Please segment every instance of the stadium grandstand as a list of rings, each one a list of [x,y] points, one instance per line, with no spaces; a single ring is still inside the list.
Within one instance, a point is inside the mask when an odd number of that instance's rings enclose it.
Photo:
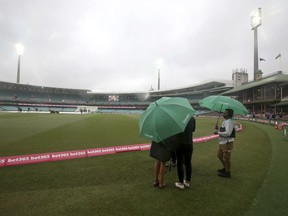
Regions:
[[[223,95],[230,96],[238,100],[245,105],[247,109],[254,113],[268,113],[266,112],[275,113],[288,113],[288,75],[281,72],[283,71],[279,71],[268,75],[264,77],[261,76],[256,80],[252,82],[248,82],[222,93]]]
[[[73,112],[81,110],[81,112],[86,112],[92,107],[94,111],[117,110],[145,110],[150,103],[164,96],[175,96],[187,98],[193,106],[197,106],[200,99],[210,95],[220,94],[228,90],[233,88],[232,84],[228,82],[211,81],[209,82],[189,87],[187,87],[178,89],[131,93],[118,93],[110,92],[100,93],[85,89],[72,89],[56,88],[4,82],[0,82],[0,110],[5,111],[20,111],[65,112]]]
[[[0,82],[0,110],[5,111],[26,111],[59,112],[72,112],[77,109],[77,105],[81,105],[85,104],[87,94],[87,90],[66,89],[62,88],[57,88],[38,86],[22,84],[11,83],[5,82]]]
[[[175,89],[162,91],[154,91],[150,92],[150,97],[152,101],[154,101],[160,98],[165,96],[170,97],[183,97],[188,99],[194,108],[200,107],[199,106],[198,102],[202,99],[208,96],[214,95],[218,95],[233,88],[233,86],[231,82],[227,81],[210,81],[205,83],[189,87],[179,89]]]
[[[248,82],[247,72],[234,73],[238,76],[242,76],[246,79],[239,77],[234,80],[242,80],[240,84],[235,85],[232,81],[209,81],[197,85],[175,89],[165,90],[152,90],[145,92],[128,92],[124,93],[106,92],[96,92],[86,89],[74,89],[47,87],[24,84],[11,83],[7,82],[0,82],[0,111],[31,112],[44,112],[57,113],[61,112],[76,113],[105,112],[110,112],[124,110],[124,111],[135,112],[144,110],[148,107],[150,103],[164,96],[173,97],[182,97],[187,98],[196,110],[200,109],[198,102],[205,97],[213,95],[225,95],[233,97],[241,102],[252,112],[260,113],[271,112],[283,112],[288,113],[288,76],[280,71],[265,77],[260,76],[256,81]]]

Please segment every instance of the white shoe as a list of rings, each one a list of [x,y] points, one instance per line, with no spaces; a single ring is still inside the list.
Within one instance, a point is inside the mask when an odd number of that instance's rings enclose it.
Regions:
[[[190,182],[186,180],[184,180],[184,184],[183,182],[185,188],[190,188]]]
[[[180,189],[182,190],[186,189],[185,188],[184,184],[179,182],[175,182],[175,186]]]

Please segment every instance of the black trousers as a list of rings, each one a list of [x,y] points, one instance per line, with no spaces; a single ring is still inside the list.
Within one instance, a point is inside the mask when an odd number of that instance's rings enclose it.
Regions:
[[[193,148],[193,144],[182,144],[176,152],[177,160],[177,170],[179,182],[183,183],[184,177],[184,164],[185,166],[185,176],[187,181],[190,181],[191,180],[192,170],[192,158]]]

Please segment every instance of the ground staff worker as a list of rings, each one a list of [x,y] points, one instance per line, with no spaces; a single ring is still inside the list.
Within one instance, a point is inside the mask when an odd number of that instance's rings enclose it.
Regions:
[[[231,150],[232,152],[235,136],[235,123],[232,119],[234,112],[232,109],[226,109],[224,113],[223,114],[224,119],[225,119],[222,123],[222,124],[218,131],[218,127],[216,126],[214,133],[219,135],[219,146],[217,155],[221,162],[224,168],[216,170],[218,171],[218,176],[222,177],[231,178],[231,174],[230,170],[231,164]]]

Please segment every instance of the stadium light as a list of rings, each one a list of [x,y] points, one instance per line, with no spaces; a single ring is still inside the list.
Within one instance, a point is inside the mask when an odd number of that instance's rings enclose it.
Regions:
[[[158,90],[160,90],[160,71],[163,65],[163,60],[162,59],[158,59],[157,62],[158,76]]]
[[[251,23],[252,31],[255,28],[259,27],[262,23],[261,8],[256,9],[258,10],[253,10],[251,13],[250,19]]]
[[[18,55],[18,59],[17,74],[17,83],[20,83],[20,59],[23,54],[24,50],[24,46],[21,44],[17,44],[15,45],[16,49],[16,54]]]
[[[255,81],[257,76],[256,75],[259,68],[258,67],[258,60],[259,62],[258,55],[258,35],[257,28],[262,24],[261,9],[262,8],[258,8],[258,9],[251,12],[251,14],[250,18],[252,30],[254,31],[254,81]]]

